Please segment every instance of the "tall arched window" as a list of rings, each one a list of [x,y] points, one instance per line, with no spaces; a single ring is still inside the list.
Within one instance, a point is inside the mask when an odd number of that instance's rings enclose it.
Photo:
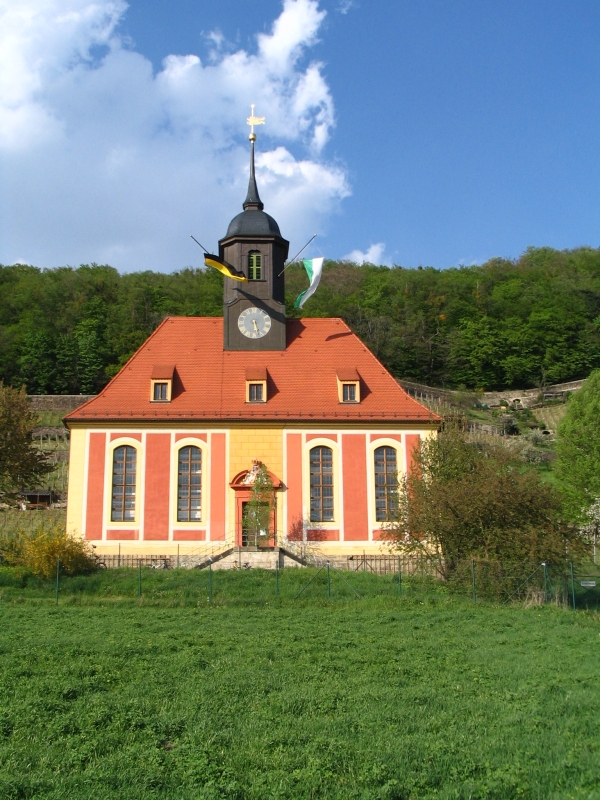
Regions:
[[[374,455],[376,521],[388,521],[396,511],[398,498],[397,453],[395,448],[388,446],[375,448]]]
[[[262,280],[262,256],[260,252],[256,251],[250,251],[248,255],[248,278],[250,281],[257,280]]]
[[[334,517],[333,456],[332,449],[325,446],[320,446],[310,449],[310,521],[317,522],[333,521]]]
[[[178,499],[177,520],[182,522],[199,521],[201,517],[201,496],[202,484],[201,480],[202,470],[202,450],[194,445],[180,448],[178,456]]]
[[[136,467],[137,453],[135,448],[130,446],[118,446],[113,453],[113,469],[112,490],[111,521],[123,522],[128,521],[134,521],[135,517],[136,485]]]

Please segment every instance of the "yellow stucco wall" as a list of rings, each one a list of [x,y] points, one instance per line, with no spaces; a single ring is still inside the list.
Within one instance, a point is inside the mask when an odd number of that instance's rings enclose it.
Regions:
[[[269,426],[248,428],[240,424],[228,428],[224,426],[213,430],[227,435],[227,485],[240,472],[251,468],[253,459],[257,458],[282,481],[284,477],[284,423],[277,427]],[[83,535],[83,512],[86,468],[85,464],[87,431],[83,428],[74,427],[71,431],[71,441],[69,467],[67,530],[76,535]],[[180,542],[129,541],[121,543],[121,553],[163,553],[168,554],[192,552],[198,549],[199,545]],[[378,541],[364,542],[341,542],[317,544],[318,549],[331,554],[373,552],[381,552],[382,543]],[[234,490],[227,488],[227,507],[228,513],[226,534],[229,541],[234,541],[236,513]],[[277,492],[277,532],[284,533],[284,517],[285,499],[284,492]],[[98,545],[98,553],[119,553],[118,542],[108,541]],[[423,438],[436,435],[435,430],[422,429],[420,433]],[[369,501],[372,505],[373,479],[369,471]],[[315,425],[306,425],[305,432],[315,432]],[[300,432],[305,426],[294,426],[294,432]],[[208,541],[205,546],[213,546]],[[370,433],[367,427],[365,433]]]
[[[233,478],[237,473],[252,466],[252,460],[257,457],[269,470],[281,478],[283,471],[283,428],[231,428],[229,433],[230,449],[230,470],[229,481]]]
[[[281,480],[283,476],[283,427],[275,428],[249,428],[241,426],[229,429],[229,465],[228,484],[239,472],[251,468],[253,459],[257,459],[263,463],[270,472],[275,474]],[[228,511],[228,538],[234,539],[235,531],[235,493],[233,489],[228,489],[229,494]],[[283,501],[279,495],[277,506],[277,531],[283,531]]]
[[[83,536],[82,519],[84,487],[86,430],[82,429],[72,428],[70,436],[69,470],[68,477],[67,532],[75,536]]]

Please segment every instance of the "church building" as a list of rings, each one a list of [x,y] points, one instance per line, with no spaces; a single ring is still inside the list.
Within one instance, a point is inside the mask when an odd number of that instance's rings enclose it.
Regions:
[[[272,541],[284,546],[286,542],[311,542],[326,553],[343,555],[381,550],[382,527],[393,510],[398,479],[411,468],[412,454],[420,439],[435,432],[439,418],[406,394],[393,377],[341,319],[285,319],[285,268],[289,244],[282,236],[277,222],[263,210],[254,173],[254,132],[251,136],[249,189],[242,211],[231,221],[214,260],[230,267],[232,277],[224,277],[223,318],[167,317],[101,393],[64,418],[71,433],[67,520],[68,531],[93,543],[99,553],[175,554],[182,545],[188,551],[213,545],[249,545],[244,509],[251,497],[253,475],[263,465],[273,484]]]

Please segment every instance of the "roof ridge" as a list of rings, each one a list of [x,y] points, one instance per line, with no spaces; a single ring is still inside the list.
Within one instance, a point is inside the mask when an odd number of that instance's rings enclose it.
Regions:
[[[418,422],[434,426],[440,418],[408,394],[348,323],[342,317],[315,317],[288,319],[291,328],[298,327],[286,351],[225,351],[219,338],[224,317],[194,316],[166,316],[98,395],[65,416],[65,424],[83,420],[133,419],[181,421],[217,419],[273,420],[330,421],[371,421]],[[183,383],[168,409],[154,407],[145,382],[151,376],[153,364],[177,363],[179,377]],[[269,409],[248,408],[244,400],[244,365],[261,363],[273,371],[270,378],[274,392],[269,398]],[[344,410],[339,407],[338,389],[330,373],[338,367],[355,367],[370,389],[359,408]],[[297,335],[306,327],[308,336]]]

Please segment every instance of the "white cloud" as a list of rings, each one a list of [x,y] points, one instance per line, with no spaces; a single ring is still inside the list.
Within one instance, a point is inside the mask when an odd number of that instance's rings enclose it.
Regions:
[[[341,260],[360,264],[367,263],[378,265],[384,264],[389,266],[388,260],[384,258],[385,248],[385,243],[372,244],[365,252],[356,249],[344,256]]]
[[[259,189],[267,210],[276,217],[285,237],[304,242],[308,231],[322,230],[330,213],[349,192],[345,170],[323,158],[323,149],[335,124],[333,101],[319,62],[303,63],[325,17],[316,0],[286,0],[269,33],[259,33],[255,51],[230,48],[217,31],[212,38],[215,49],[205,65],[197,54],[167,55],[157,75],[148,59],[126,46],[117,28],[127,8],[122,0],[0,0],[0,164],[4,185],[0,211],[3,232],[0,261],[11,264],[17,257],[41,266],[91,261],[108,262],[122,270],[153,269],[169,270],[201,261],[188,235],[192,233],[212,249],[245,198],[248,155],[245,118],[253,101],[258,115],[266,117],[267,127],[258,129],[257,166]],[[264,130],[278,146],[268,150]],[[305,147],[306,157],[296,157],[291,151]]]

